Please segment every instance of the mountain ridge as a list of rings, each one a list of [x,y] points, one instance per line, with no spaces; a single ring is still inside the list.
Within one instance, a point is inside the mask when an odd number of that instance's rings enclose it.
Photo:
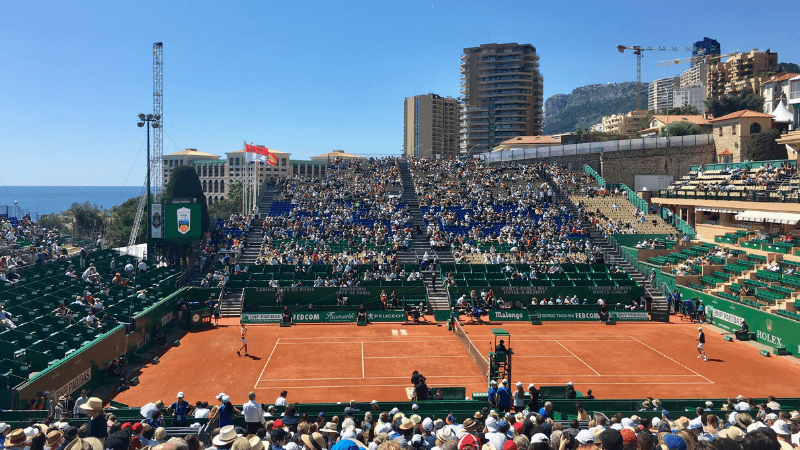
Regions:
[[[602,117],[614,114],[623,114],[635,109],[636,82],[624,82],[622,83],[596,84],[578,87],[569,94],[556,94],[548,98],[545,102],[545,110],[546,114],[543,121],[543,134],[547,135],[572,132],[578,128],[587,129],[602,121]],[[647,109],[647,91],[648,83],[642,83],[642,108]]]

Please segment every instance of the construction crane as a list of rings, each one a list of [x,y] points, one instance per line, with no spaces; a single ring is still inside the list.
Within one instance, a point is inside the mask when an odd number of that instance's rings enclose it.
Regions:
[[[163,57],[162,52],[163,46],[162,42],[155,42],[153,46],[153,116],[160,117],[160,126],[152,129],[153,135],[153,150],[150,161],[148,161],[151,177],[150,177],[155,199],[161,199],[163,182],[162,177],[163,135]],[[129,248],[135,245],[137,235],[138,235],[147,201],[148,191],[147,181],[145,181],[142,195],[140,199],[128,244]]]
[[[630,46],[618,45],[617,48],[619,52],[623,53],[627,50],[631,50],[637,57],[637,75],[636,98],[636,111],[641,110],[641,60],[643,51],[693,51],[693,47],[674,47],[652,46]]]
[[[712,61],[736,55],[741,52],[737,51],[723,55],[711,56],[697,56],[689,58],[683,58],[679,59],[662,61],[657,64],[657,68],[658,67],[683,64],[690,63],[701,63],[703,62],[708,63]]]

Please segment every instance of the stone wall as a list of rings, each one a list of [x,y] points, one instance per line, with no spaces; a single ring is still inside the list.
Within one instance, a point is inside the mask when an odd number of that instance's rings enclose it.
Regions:
[[[716,152],[714,144],[702,145],[704,146],[675,147],[607,152],[601,154],[601,169],[598,173],[609,183],[622,183],[632,188],[634,187],[634,175],[672,175],[676,181],[689,173],[690,165],[716,163]]]
[[[582,171],[584,165],[588,165],[601,175],[608,183],[622,183],[634,189],[634,175],[672,175],[676,181],[689,173],[689,165],[716,163],[716,152],[714,144],[708,145],[619,151],[611,151],[600,153],[582,154],[514,161],[525,163],[539,163],[543,162],[565,166],[572,170]]]

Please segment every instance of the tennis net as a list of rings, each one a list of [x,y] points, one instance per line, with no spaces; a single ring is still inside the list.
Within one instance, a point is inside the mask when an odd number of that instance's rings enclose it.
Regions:
[[[455,321],[454,326],[455,334],[467,351],[468,354],[484,378],[488,381],[489,365],[488,361],[481,353],[466,334],[458,321]]]

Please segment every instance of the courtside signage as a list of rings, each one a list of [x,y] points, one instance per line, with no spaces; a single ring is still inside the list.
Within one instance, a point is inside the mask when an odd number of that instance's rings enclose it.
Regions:
[[[280,323],[282,315],[280,313],[274,314],[260,314],[246,313],[242,313],[242,321],[249,323]]]
[[[356,311],[316,311],[314,312],[296,312],[292,313],[292,318],[294,323],[325,323],[356,322]],[[370,322],[404,322],[408,319],[404,311],[367,311],[367,320]],[[280,323],[282,319],[282,314],[278,313],[242,313],[241,318],[242,322],[255,324],[262,323]]]
[[[527,310],[510,310],[506,311],[500,310],[490,310],[488,314],[490,321],[522,321],[526,322],[531,320]]]
[[[557,310],[549,309],[537,311],[540,319],[544,321],[599,321],[599,312],[571,311],[569,309]],[[609,311],[610,318],[619,321],[645,321],[649,320],[647,311]]]

